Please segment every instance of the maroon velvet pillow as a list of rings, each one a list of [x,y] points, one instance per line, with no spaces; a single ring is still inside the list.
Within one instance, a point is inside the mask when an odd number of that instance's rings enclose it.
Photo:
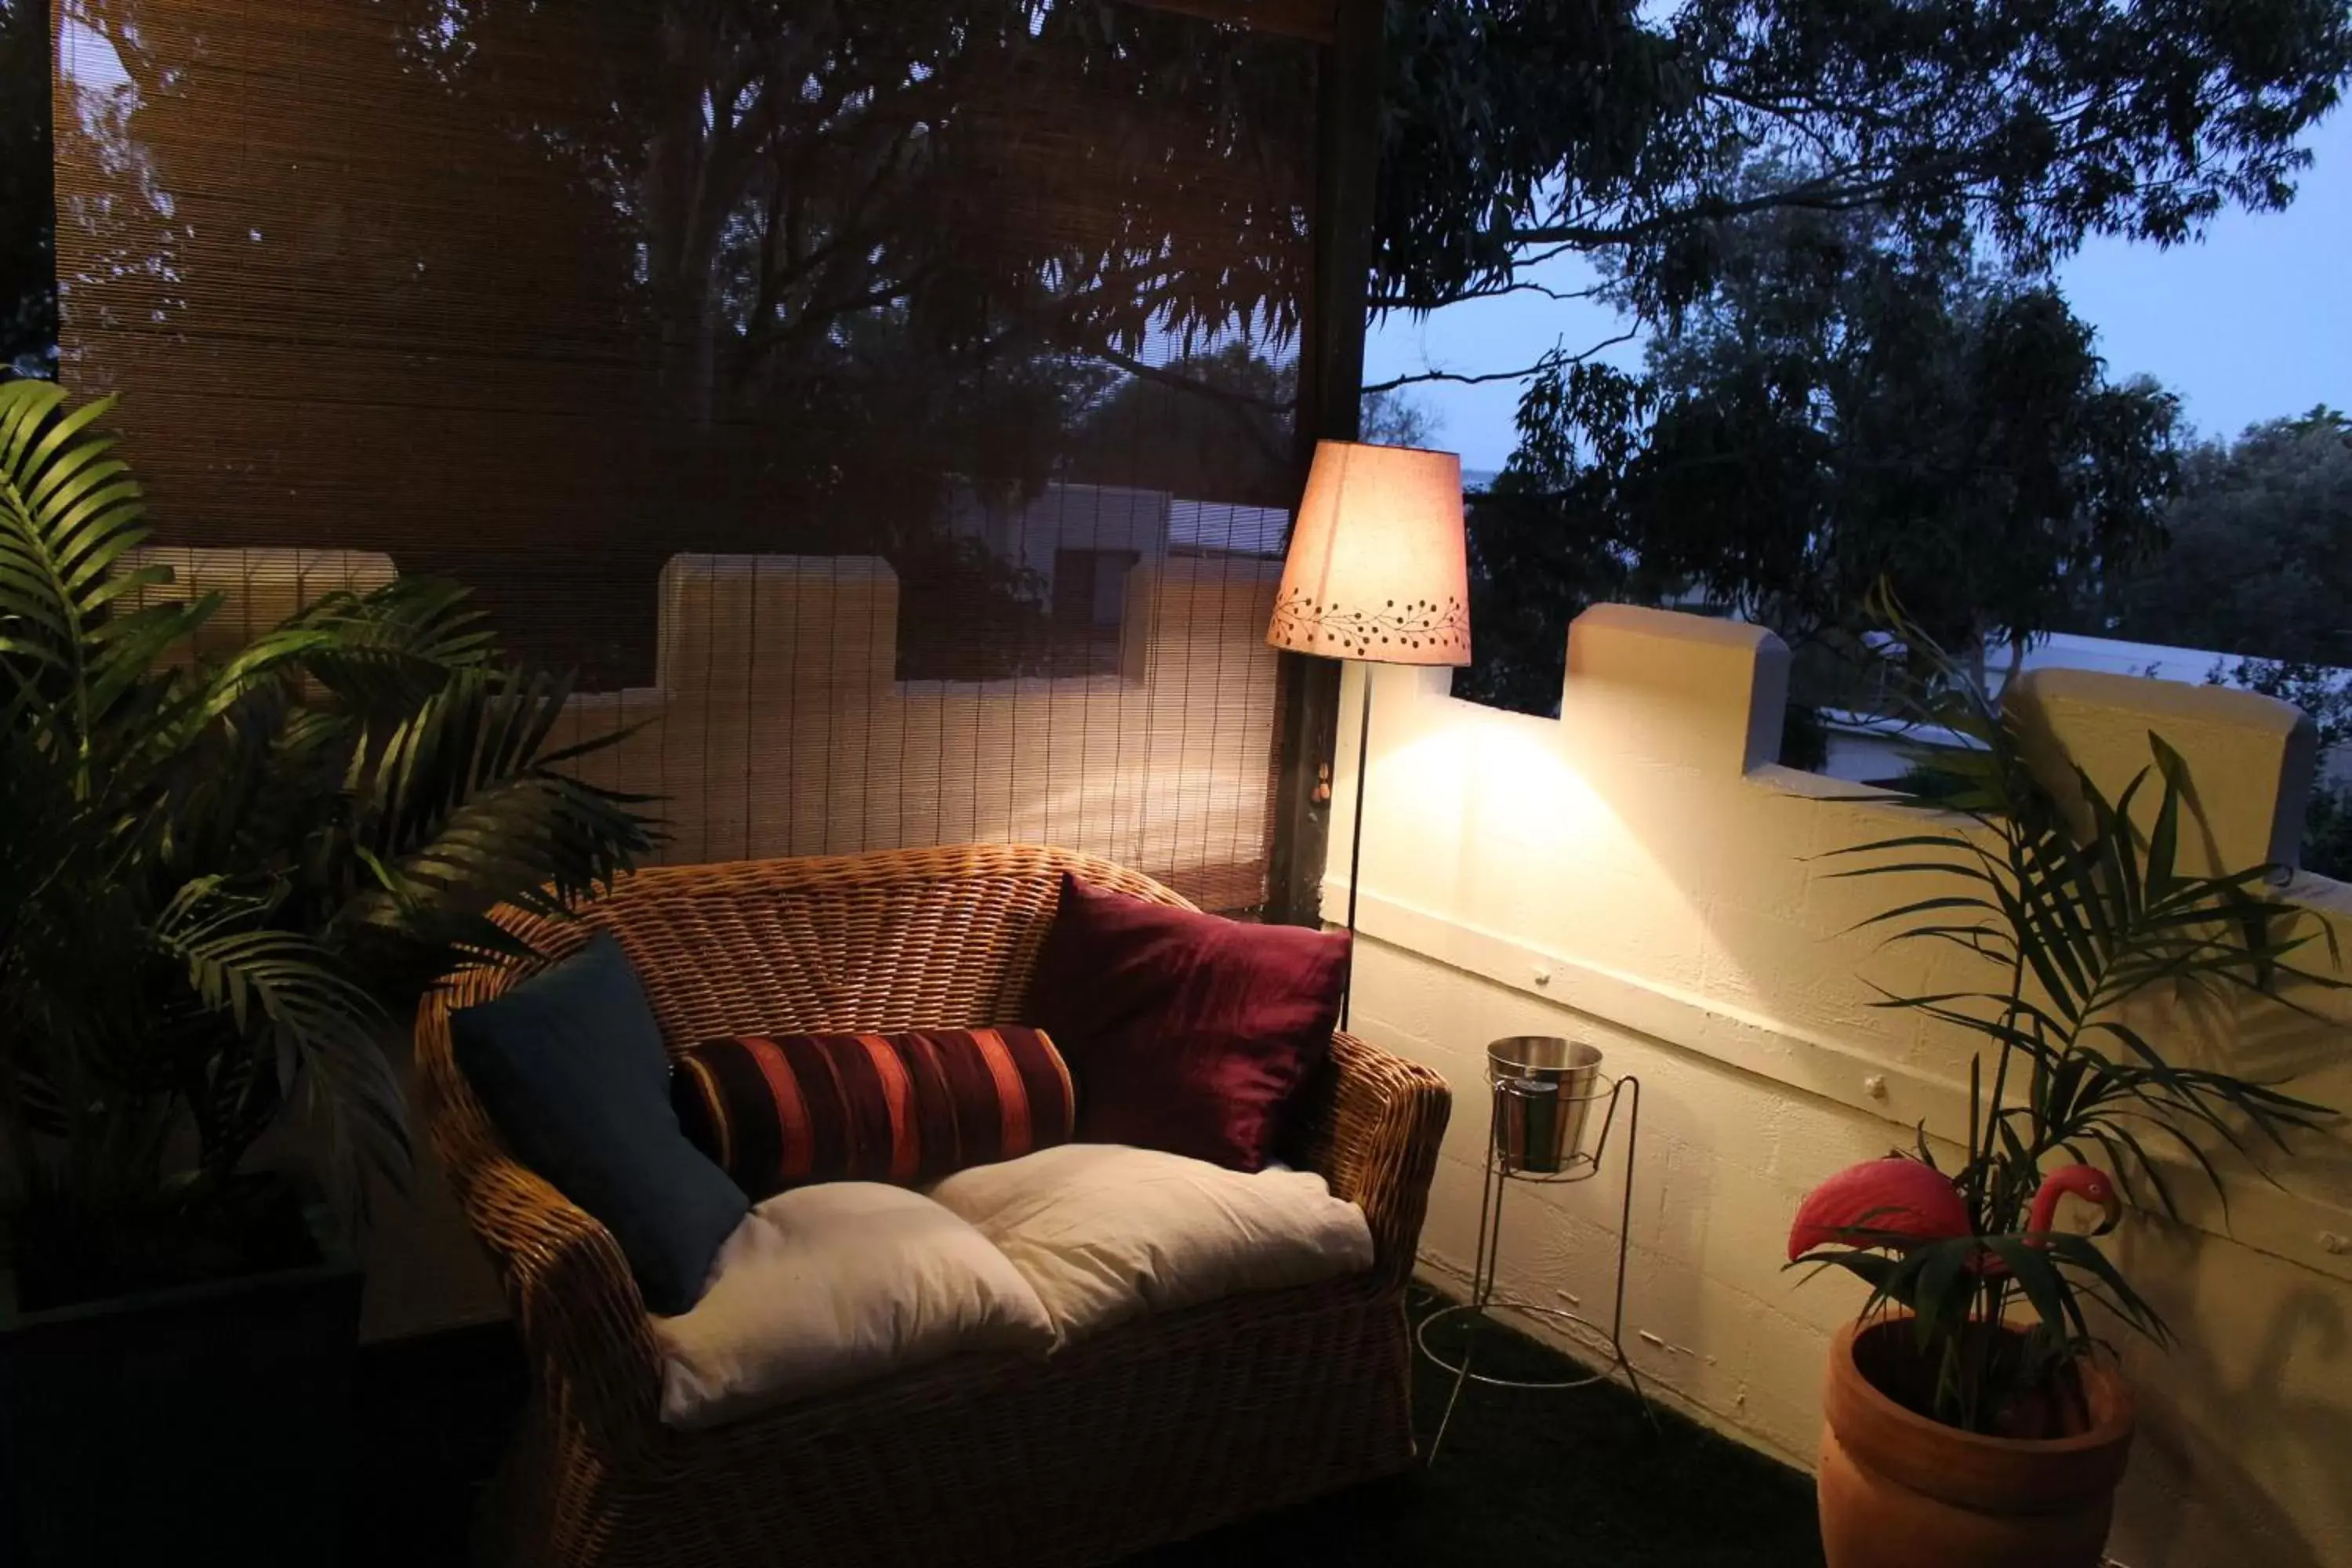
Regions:
[[[1154,1148],[1255,1173],[1270,1160],[1289,1103],[1326,1059],[1348,973],[1349,937],[1286,926],[1244,924],[1095,889],[1065,872],[1057,913],[1041,951],[1026,1011],[1062,1049],[1078,1090],[1077,1139]]]

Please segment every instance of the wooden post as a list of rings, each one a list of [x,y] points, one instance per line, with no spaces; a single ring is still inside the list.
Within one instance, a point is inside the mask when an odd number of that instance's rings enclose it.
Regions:
[[[1316,440],[1357,438],[1373,246],[1372,230],[1378,167],[1385,5],[1382,0],[1339,0],[1319,79],[1316,191],[1312,224],[1312,294],[1305,318],[1300,363],[1298,476],[1302,485]],[[1287,923],[1318,924],[1330,818],[1329,777],[1335,757],[1340,667],[1336,661],[1286,652],[1281,657],[1276,816],[1267,918]]]

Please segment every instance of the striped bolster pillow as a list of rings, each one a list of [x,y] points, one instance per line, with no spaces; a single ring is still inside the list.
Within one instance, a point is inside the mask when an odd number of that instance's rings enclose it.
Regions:
[[[864,1181],[922,1186],[963,1168],[1010,1159],[1071,1140],[1076,1100],[1068,1070],[1047,1035],[1032,1027],[1004,1026],[890,1034],[832,1034],[745,1037],[708,1041],[686,1051],[676,1063],[671,1094],[683,1131],[755,1201],[789,1187],[831,1181]]]

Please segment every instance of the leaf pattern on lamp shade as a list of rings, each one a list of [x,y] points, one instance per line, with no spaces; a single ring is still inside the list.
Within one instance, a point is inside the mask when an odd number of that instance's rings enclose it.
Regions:
[[[1391,601],[1370,611],[1293,591],[1280,596],[1273,612],[1273,641],[1292,649],[1337,658],[1416,663],[1465,662],[1470,653],[1467,606],[1456,596]]]

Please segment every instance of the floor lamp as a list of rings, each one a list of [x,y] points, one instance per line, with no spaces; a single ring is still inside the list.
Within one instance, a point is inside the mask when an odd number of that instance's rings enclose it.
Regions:
[[[1276,647],[1367,665],[1464,666],[1470,662],[1465,524],[1458,455],[1448,452],[1328,440],[1318,443],[1290,543],[1266,640]],[[1355,934],[1374,669],[1364,668],[1361,680],[1358,788],[1350,848],[1347,930]],[[1344,1028],[1352,994],[1352,975],[1339,1018]]]

